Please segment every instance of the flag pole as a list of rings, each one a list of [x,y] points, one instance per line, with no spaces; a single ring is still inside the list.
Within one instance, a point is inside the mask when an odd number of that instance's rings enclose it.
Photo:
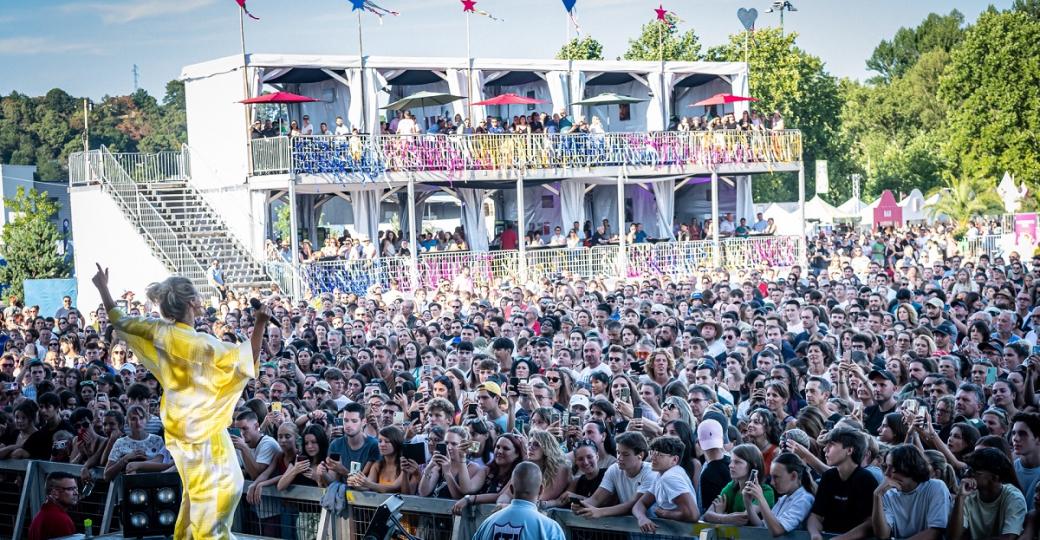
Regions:
[[[471,96],[473,88],[472,76],[473,60],[471,52],[470,17],[471,12],[464,11],[465,20],[466,36],[467,75],[466,101],[467,105],[467,116],[471,122],[471,126],[475,124],[472,111],[472,101]]]
[[[239,8],[240,45],[241,49],[242,65],[243,100],[250,99],[248,75],[248,64],[246,50],[244,30],[244,8]],[[247,148],[248,168],[249,174],[252,174],[253,166],[251,122],[251,104],[245,104],[244,111],[244,116],[247,139]]]
[[[361,79],[360,89],[361,91],[361,98],[362,120],[361,118],[362,134],[367,129],[371,135],[376,135],[368,123],[366,101],[365,78],[366,80],[365,59],[363,45],[362,20],[362,10],[357,10],[357,23],[359,52],[360,68],[359,72]]]

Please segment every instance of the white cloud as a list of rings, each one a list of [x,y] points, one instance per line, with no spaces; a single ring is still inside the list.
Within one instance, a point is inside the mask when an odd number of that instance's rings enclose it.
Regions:
[[[102,52],[100,48],[94,45],[64,42],[48,38],[38,37],[14,37],[10,38],[0,38],[0,56],[7,55],[57,54],[75,52],[94,54],[98,54]]]
[[[114,3],[110,2],[102,3],[75,3],[66,5],[62,9],[66,12],[93,12],[99,14],[105,23],[128,23],[147,18],[188,13],[213,4],[215,0],[129,0],[129,1]]]

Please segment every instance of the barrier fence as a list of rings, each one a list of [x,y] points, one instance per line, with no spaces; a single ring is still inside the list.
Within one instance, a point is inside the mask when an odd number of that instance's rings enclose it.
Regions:
[[[623,266],[621,256],[627,257],[627,278],[656,277],[684,278],[711,268],[717,250],[720,266],[727,268],[787,268],[800,263],[802,244],[795,235],[722,239],[718,247],[711,241],[665,242],[626,245],[624,256],[618,244],[584,248],[542,248],[526,250],[523,261],[528,281],[554,280],[561,278],[587,279],[620,275]],[[376,285],[386,290],[395,287],[403,291],[411,290],[410,259],[405,257],[364,260],[331,260],[300,264],[299,273],[305,294],[312,295],[336,291],[364,294]],[[421,253],[417,261],[418,285],[432,289],[442,285],[453,286],[466,273],[474,285],[491,285],[494,279],[518,283],[521,272],[520,251],[452,252]],[[287,276],[282,263],[272,263],[280,276]]]
[[[248,504],[243,497],[236,511],[232,532],[282,540],[362,540],[377,510],[391,495],[347,490],[344,509],[337,513],[322,508],[319,503],[325,490],[316,487],[292,486],[281,492],[272,487],[265,488],[262,503],[256,506]],[[656,535],[643,534],[633,516],[613,517],[591,520],[580,517],[567,510],[547,510],[546,515],[559,523],[570,540],[627,540],[631,538],[652,538],[656,540],[697,537],[702,530],[711,530],[716,538],[735,540],[772,540],[772,536],[765,528],[708,525],[701,523],[687,523],[658,519]],[[79,477],[81,465],[23,460],[0,461],[0,474],[6,480],[1,487],[0,505],[0,538],[19,540],[27,537],[28,526],[45,499],[44,487],[47,473],[60,470]],[[455,500],[403,496],[398,518],[409,534],[425,540],[448,540],[458,538],[472,538],[480,524],[497,509],[493,504],[469,507],[459,516],[450,512]],[[105,534],[119,530],[119,476],[111,487],[95,484],[94,493],[70,513],[78,532],[82,532],[83,520],[90,518],[94,524],[92,535]],[[787,540],[808,540],[809,536],[804,530],[778,537]]]
[[[721,130],[709,132],[649,132],[586,134],[499,134],[367,135],[278,137],[251,140],[254,175],[287,173],[336,174],[355,174],[371,177],[387,172],[438,171],[452,173],[465,171],[564,168],[585,168],[601,166],[663,166],[668,165],[712,167],[725,164],[772,163],[792,163],[801,160],[801,133],[796,130],[746,132],[734,130]]]

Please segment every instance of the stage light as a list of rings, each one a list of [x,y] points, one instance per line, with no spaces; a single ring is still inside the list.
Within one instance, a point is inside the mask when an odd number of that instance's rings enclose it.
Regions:
[[[399,510],[403,506],[404,502],[400,496],[395,494],[386,499],[378,508],[373,516],[363,537],[364,540],[388,540],[392,538],[404,537],[410,540],[418,540],[403,528],[399,520],[400,516]]]
[[[129,539],[159,536],[172,537],[181,501],[182,489],[178,473],[129,474],[122,477],[122,515],[123,537]]]

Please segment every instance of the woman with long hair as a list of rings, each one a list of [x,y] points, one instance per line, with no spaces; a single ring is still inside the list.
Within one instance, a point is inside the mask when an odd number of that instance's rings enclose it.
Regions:
[[[682,420],[671,420],[664,425],[664,435],[673,436],[678,438],[684,443],[684,449],[679,461],[678,465],[682,467],[696,489],[700,490],[700,481],[702,466],[701,462],[697,458],[697,437],[690,423]]]
[[[129,317],[118,308],[109,290],[109,272],[98,264],[92,280],[98,290],[110,322],[120,340],[125,341],[140,363],[154,375],[164,390],[161,406],[166,445],[176,465],[185,493],[175,529],[175,537],[202,537],[227,538],[231,536],[231,523],[242,492],[243,476],[226,427],[231,424],[234,408],[248,381],[256,376],[261,347],[270,315],[263,305],[254,313],[255,323],[250,340],[237,345],[224,342],[211,335],[197,332],[194,327],[195,318],[204,314],[200,296],[189,279],[175,276],[148,286],[147,295],[165,319]]]
[[[500,496],[507,495],[506,504],[512,499],[511,492],[507,491],[513,470],[519,463],[526,460],[526,446],[520,437],[512,434],[502,434],[495,443],[494,457],[491,463],[485,468],[479,470],[474,479],[476,485],[480,486],[476,491],[468,494],[460,499],[453,507],[453,512],[459,514],[467,507],[471,505],[493,503],[497,501],[501,502]]]
[[[759,483],[762,487],[762,497],[755,500],[761,501],[765,500],[767,506],[772,506],[775,499],[772,487],[765,483],[767,474],[762,455],[757,446],[750,444],[742,444],[733,448],[729,468],[731,480],[723,489],[720,495],[711,504],[701,519],[708,523],[739,525],[746,525],[749,521],[743,495],[745,487],[748,483]]]
[[[555,395],[555,402],[561,406],[566,410],[570,410],[570,400],[573,394],[573,381],[568,370],[556,368],[548,368],[543,375],[546,382]]]
[[[795,530],[804,529],[804,524],[812,508],[816,486],[809,467],[796,454],[784,452],[775,458],[770,469],[770,481],[775,492],[779,497],[774,505],[764,504],[765,495],[761,483],[745,482],[742,492],[747,510],[748,523],[753,526],[766,527],[775,538]]]
[[[776,419],[775,415],[768,409],[760,408],[752,411],[745,429],[744,438],[745,442],[755,445],[763,456],[765,467],[768,469],[774,456],[779,452],[780,437],[782,430]]]
[[[558,500],[567,491],[570,479],[570,475],[566,472],[568,467],[567,459],[555,437],[545,430],[535,429],[529,433],[527,445],[527,460],[537,465],[542,472],[542,488],[538,500],[540,508],[547,508],[560,505]]]
[[[364,471],[348,478],[348,485],[356,489],[370,490],[380,493],[401,493],[405,484],[405,475],[401,467],[401,459],[405,433],[400,427],[393,425],[381,428],[378,432],[378,448],[380,459],[367,464]]]

